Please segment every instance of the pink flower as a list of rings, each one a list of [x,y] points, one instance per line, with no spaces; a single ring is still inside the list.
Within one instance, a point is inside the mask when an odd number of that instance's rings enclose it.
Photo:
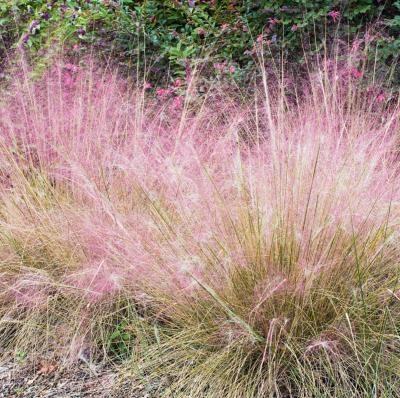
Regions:
[[[295,25],[292,25],[291,30],[293,32],[297,31],[299,28],[297,24],[293,24]]]
[[[224,23],[226,24],[222,24],[221,27],[221,29],[224,30],[228,28],[229,28],[230,24]]]
[[[178,78],[178,79],[175,80],[174,85],[176,87],[180,87],[182,84],[182,80]]]
[[[327,15],[332,18],[333,22],[336,23],[339,18],[341,14],[339,11],[335,10],[331,10]]]
[[[234,73],[236,69],[235,70],[235,66],[231,65],[229,68],[229,72],[232,73]]]
[[[267,40],[266,39],[265,44],[269,46],[271,42],[271,40]]]
[[[256,40],[258,44],[259,43],[262,43],[263,39],[263,35],[262,34],[258,36]]]
[[[152,84],[148,82],[145,82],[143,88],[144,90],[148,90],[148,89],[152,88]]]
[[[171,90],[169,89],[158,88],[156,91],[157,96],[161,98],[164,97],[169,96],[171,94]]]
[[[73,48],[74,51],[78,51],[80,47],[79,46],[78,44],[74,44],[72,48]]]
[[[206,35],[206,31],[202,28],[201,28],[197,30],[198,35],[202,37],[204,37]]]
[[[385,93],[381,93],[376,97],[376,101],[379,103],[380,103],[384,102],[386,98],[384,94]]]
[[[358,79],[362,77],[363,75],[363,73],[356,68],[355,69],[354,67],[350,69],[350,74],[353,78]]]
[[[184,104],[183,97],[184,96],[175,96],[173,100],[173,105],[174,109],[179,110],[183,108],[183,102]]]
[[[214,66],[215,69],[221,72],[223,72],[225,69],[226,68],[225,63],[215,63]]]
[[[270,18],[268,19],[269,25],[269,27],[272,28],[277,24],[279,23],[279,20],[276,18]]]

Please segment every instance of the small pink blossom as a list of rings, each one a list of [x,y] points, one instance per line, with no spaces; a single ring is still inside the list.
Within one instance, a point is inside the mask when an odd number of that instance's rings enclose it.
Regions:
[[[272,29],[275,25],[279,23],[279,20],[276,18],[270,18],[268,19],[269,25],[269,27]]]
[[[297,31],[299,28],[297,24],[293,24],[295,25],[292,25],[291,30],[293,32]]]
[[[262,34],[258,36],[256,40],[258,44],[259,43],[262,43],[263,39],[263,35]]]
[[[183,102],[184,104],[183,97],[184,96],[175,96],[173,100],[173,105],[174,109],[179,110],[183,108]]]
[[[171,90],[169,89],[158,88],[156,91],[157,96],[161,98],[164,97],[169,96],[171,94]]]
[[[226,24],[222,24],[221,27],[221,29],[224,30],[228,28],[229,28],[230,24],[224,23]]]
[[[150,89],[152,88],[152,84],[149,82],[145,82],[143,87],[145,91],[146,90]]]
[[[206,31],[202,28],[199,28],[197,31],[198,35],[204,37],[206,35]]]
[[[234,73],[236,69],[235,70],[235,66],[231,65],[229,68],[229,72],[232,73]]]
[[[335,24],[339,18],[340,18],[341,14],[339,11],[335,10],[331,10],[327,15],[332,18],[332,19]]]
[[[225,63],[215,63],[214,66],[215,69],[221,72],[223,72],[226,68],[226,67]]]
[[[180,87],[182,84],[182,80],[178,78],[178,80],[177,78],[174,82],[174,86],[176,87]]]
[[[376,98],[377,102],[380,103],[384,102],[386,98],[384,94],[385,93],[380,93]]]
[[[353,67],[353,68],[350,69],[350,74],[353,78],[358,79],[362,78],[363,74],[362,71],[358,70],[358,69]]]

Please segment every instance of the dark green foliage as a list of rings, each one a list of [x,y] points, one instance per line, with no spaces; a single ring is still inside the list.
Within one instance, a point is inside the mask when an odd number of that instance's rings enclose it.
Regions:
[[[118,324],[116,325],[114,330],[109,337],[109,346],[108,348],[111,354],[117,357],[117,359],[122,359],[128,357],[130,353],[132,344],[133,337],[129,329],[130,324],[127,320],[123,320]]]
[[[267,57],[281,53],[294,63],[302,62],[304,55],[317,52],[336,37],[345,42],[357,36],[362,37],[367,30],[380,33],[374,36],[378,57],[383,63],[393,63],[400,49],[400,1],[358,0],[316,0],[258,0],[185,1],[171,0],[103,0],[7,0],[0,5],[1,50],[20,44],[37,52],[55,41],[61,44],[79,43],[94,45],[104,53],[109,54],[121,61],[150,65],[154,76],[162,76],[169,72],[175,77],[185,77],[196,59],[213,59],[207,65],[218,63],[225,65],[216,71],[223,74],[229,73],[238,78],[245,76],[247,71],[252,69],[256,61],[256,53],[262,42]]]
[[[314,1],[299,0],[287,1],[181,1],[167,0],[161,1],[149,0],[140,2],[128,0],[123,2],[123,14],[131,16],[131,24],[137,28],[119,30],[116,34],[120,48],[129,56],[137,55],[139,38],[146,44],[146,55],[153,55],[157,71],[165,71],[170,67],[174,75],[183,76],[187,70],[187,62],[194,58],[211,56],[213,61],[235,66],[235,76],[239,77],[254,66],[257,49],[255,42],[262,37],[267,56],[282,53],[293,62],[302,62],[304,54],[318,51],[327,43],[338,37],[346,42],[353,37],[363,35],[375,21],[380,20],[379,50],[383,61],[391,60],[398,52],[399,40],[393,38],[399,30],[400,9],[398,2],[390,5],[386,2],[375,2],[371,0],[331,1],[324,0]]]
[[[101,0],[67,0],[63,1],[55,0],[7,0],[0,3],[0,34],[1,38],[0,49],[4,51],[12,47],[22,46],[35,52],[46,48],[56,40],[59,44],[81,41],[87,41],[94,36],[99,36],[101,26],[106,24],[117,16],[106,7]]]

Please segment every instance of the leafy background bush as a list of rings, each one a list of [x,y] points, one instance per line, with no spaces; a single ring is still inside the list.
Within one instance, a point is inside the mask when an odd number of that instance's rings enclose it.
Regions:
[[[103,54],[111,54],[124,64],[146,66],[154,80],[164,77],[167,73],[174,78],[185,77],[198,59],[208,60],[209,70],[214,71],[213,65],[217,64],[216,72],[220,75],[232,75],[238,79],[245,79],[256,64],[257,46],[263,48],[267,59],[282,54],[298,67],[299,62],[304,62],[304,57],[320,51],[336,37],[347,43],[352,38],[364,36],[368,31],[368,43],[374,45],[370,55],[380,60],[379,66],[386,70],[385,66],[392,65],[397,57],[400,49],[400,1],[390,2],[367,0],[333,1],[324,0],[312,1],[305,0],[273,1],[240,1],[224,0],[220,1],[134,0],[107,1],[95,0],[21,0],[9,0],[0,4],[0,28],[2,50],[20,45],[30,49],[33,54],[43,56],[43,51],[49,48],[49,44],[55,42],[61,45],[79,44],[81,50],[96,47]]]

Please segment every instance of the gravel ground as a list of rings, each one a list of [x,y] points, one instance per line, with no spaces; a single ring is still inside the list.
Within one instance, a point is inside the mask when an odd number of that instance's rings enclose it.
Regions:
[[[27,398],[79,398],[83,397],[104,398],[108,397],[117,398],[151,398],[148,394],[139,391],[132,388],[132,383],[122,383],[116,371],[112,369],[98,366],[92,369],[85,363],[76,364],[72,370],[59,370],[55,363],[43,361],[36,364],[36,366],[27,363],[23,364],[19,364],[12,362],[0,364],[0,398],[6,397]]]

